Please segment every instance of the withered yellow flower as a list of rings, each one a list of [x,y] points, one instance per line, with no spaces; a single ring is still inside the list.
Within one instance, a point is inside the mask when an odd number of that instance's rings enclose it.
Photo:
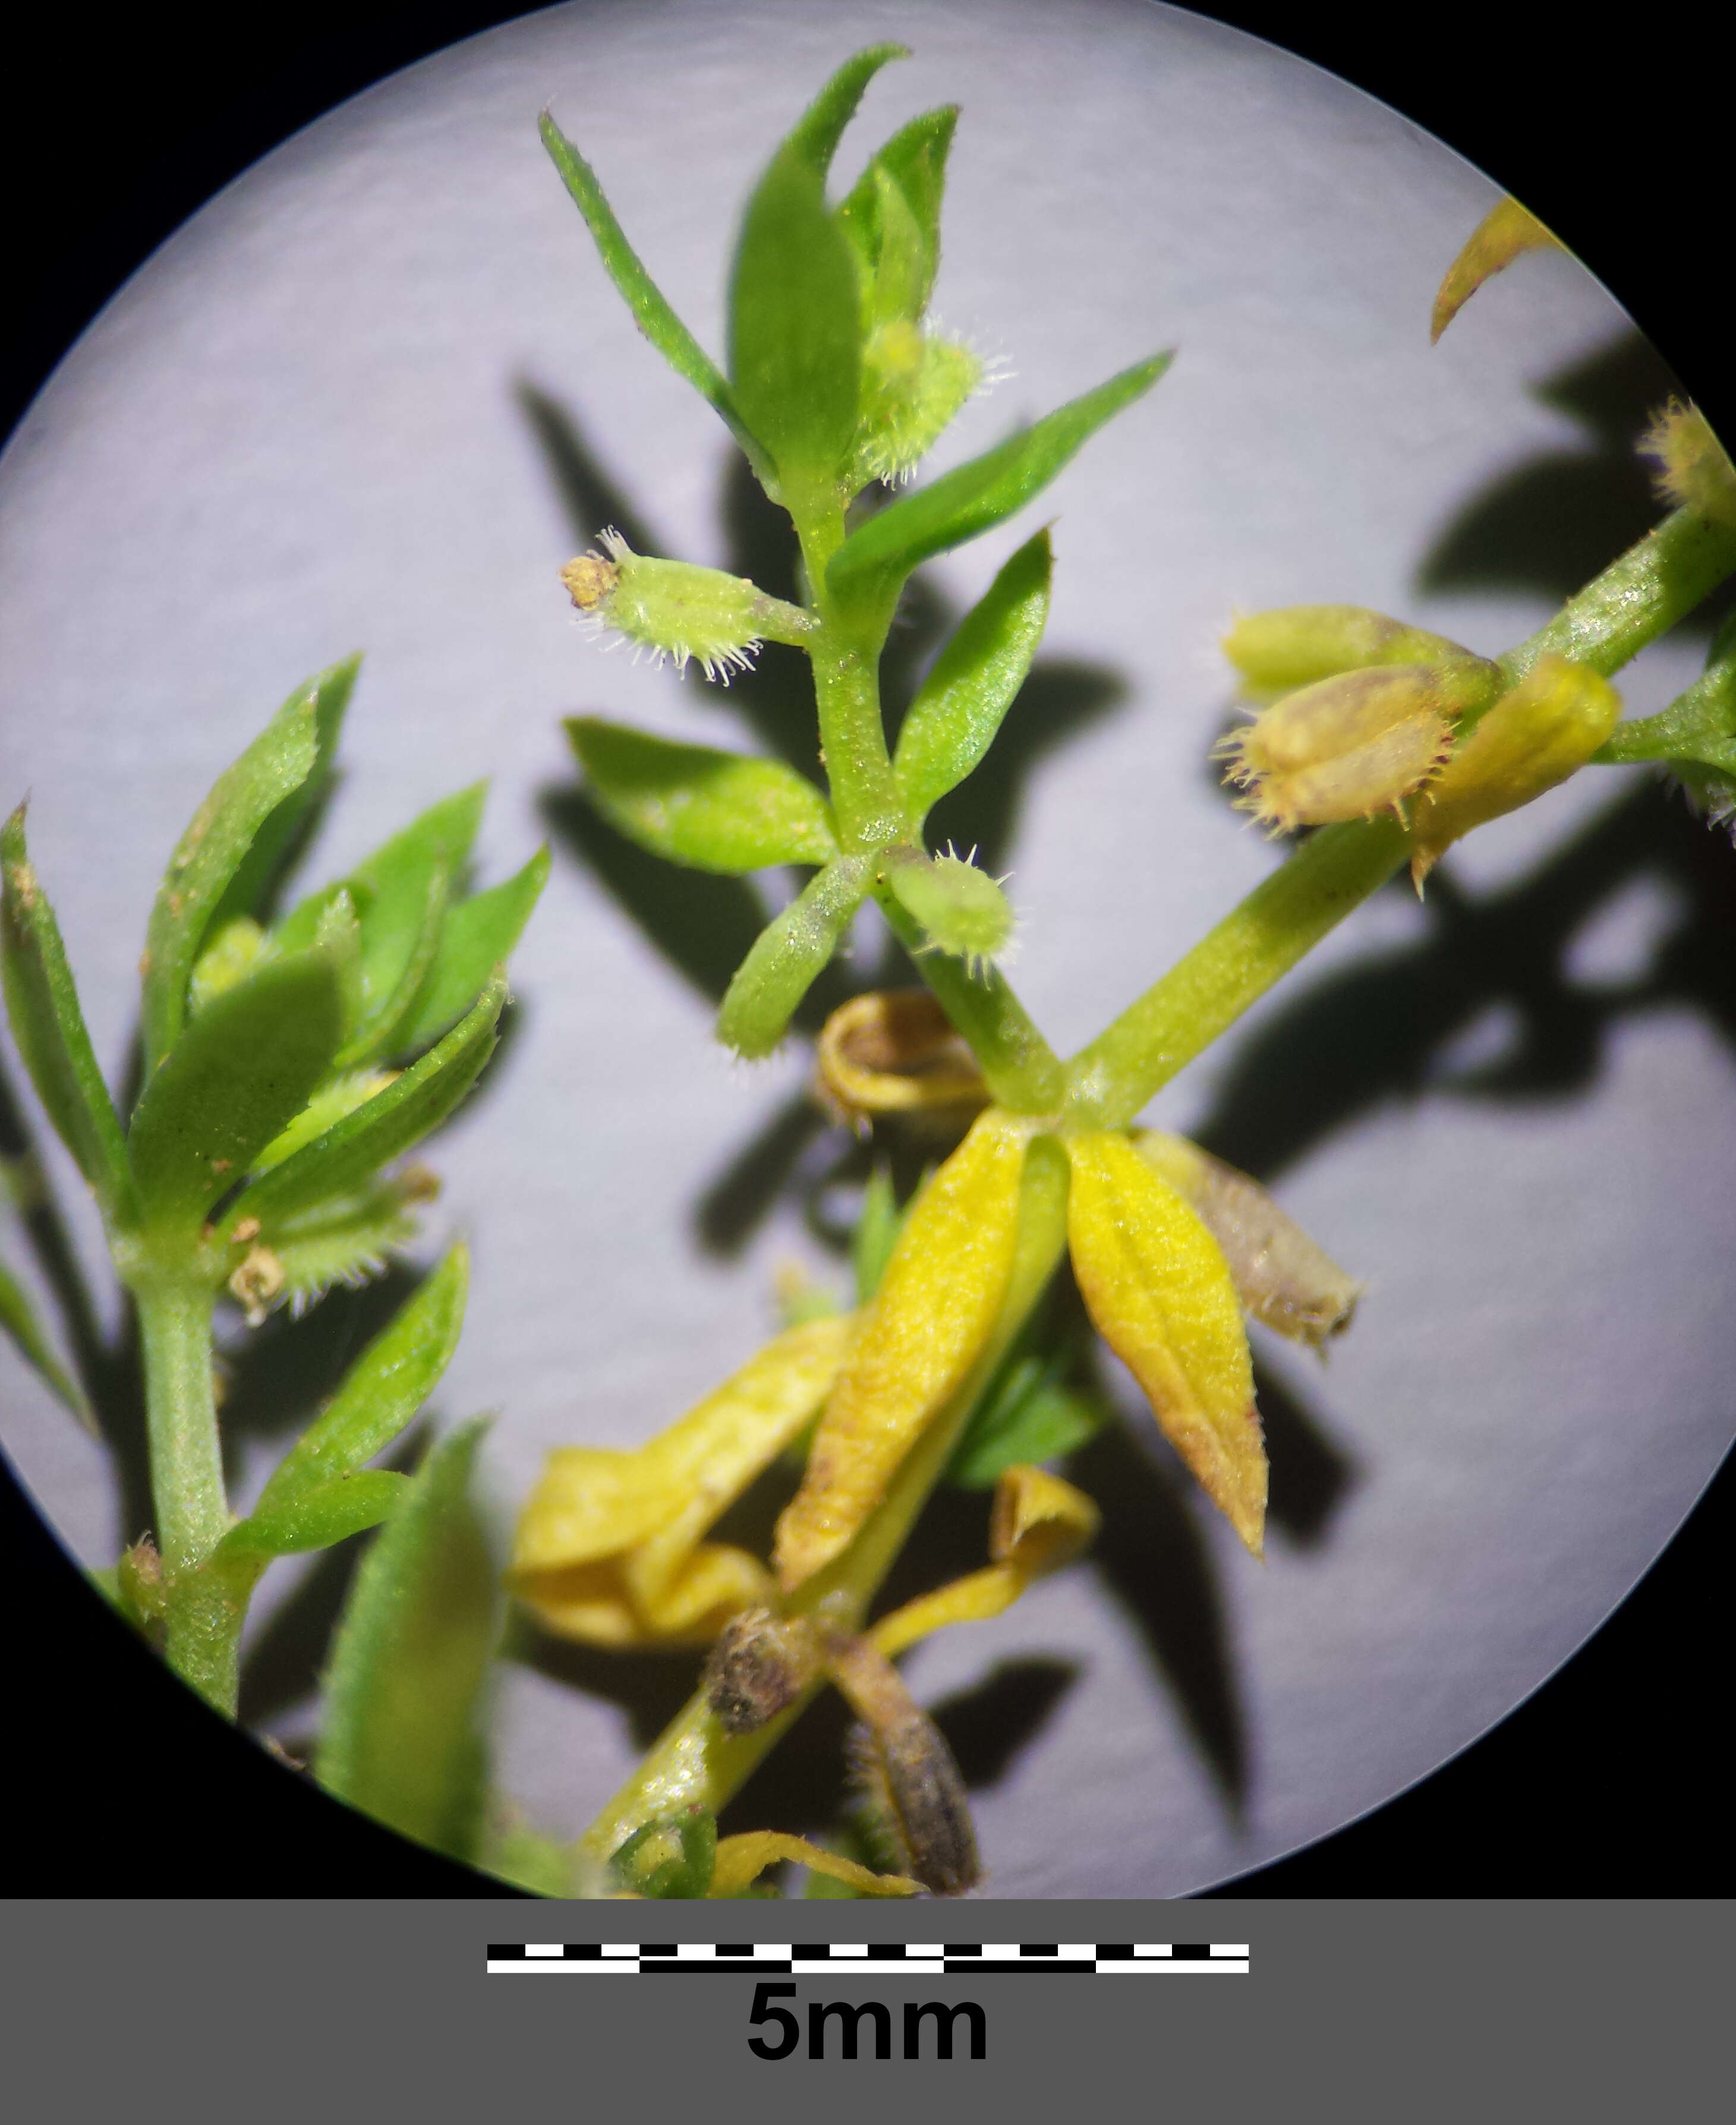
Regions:
[[[1240,1306],[1222,1251],[1189,1203],[1144,1161],[1124,1134],[1092,1131],[1069,1142],[1068,1239],[1076,1275],[1093,1324],[1137,1378],[1167,1436],[1252,1554],[1262,1554],[1267,1470]]]
[[[837,1376],[853,1332],[853,1316],[812,1320],[780,1336],[686,1416],[636,1452],[575,1447],[553,1453],[519,1524],[508,1584],[550,1631],[587,1642],[611,1647],[710,1642],[729,1616],[772,1594],[766,1567],[743,1549],[701,1539],[712,1524],[814,1418]]]
[[[889,1658],[939,1629],[962,1623],[985,1620],[1005,1612],[1033,1581],[1059,1568],[1090,1545],[1102,1519],[1094,1501],[1064,1479],[1031,1464],[1019,1464],[1005,1470],[998,1481],[990,1524],[990,1565],[914,1600],[881,1619],[868,1634],[879,1651]]]

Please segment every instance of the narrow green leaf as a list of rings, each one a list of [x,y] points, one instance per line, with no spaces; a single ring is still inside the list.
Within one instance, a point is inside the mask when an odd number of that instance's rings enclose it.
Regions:
[[[321,1783],[337,1797],[405,1835],[467,1863],[479,1857],[485,1832],[488,1758],[480,1703],[498,1628],[496,1573],[468,1490],[485,1419],[457,1429],[435,1446],[398,1501],[395,1510],[362,1561],[341,1622],[325,1683],[325,1720],[314,1769]]]
[[[872,858],[851,856],[839,858],[810,879],[800,895],[762,931],[733,978],[720,1008],[717,1027],[719,1039],[744,1058],[754,1060],[771,1053],[783,1037],[790,1015],[829,960],[870,887],[873,874]]]
[[[249,1185],[224,1220],[227,1231],[248,1217],[257,1218],[269,1239],[277,1224],[322,1203],[354,1193],[380,1168],[405,1152],[446,1119],[470,1089],[495,1044],[497,1023],[507,996],[505,976],[497,973],[467,1015],[438,1044],[384,1089],[309,1144]]]
[[[546,882],[550,867],[550,852],[545,846],[517,873],[498,885],[459,902],[448,912],[434,964],[410,1023],[398,1034],[399,1051],[413,1053],[445,1033],[471,1006],[495,967],[508,960]]]
[[[0,1263],[0,1327],[48,1387],[86,1430],[94,1433],[96,1428],[89,1405],[78,1383],[59,1364],[26,1291]]]
[[[304,1307],[339,1283],[355,1287],[384,1272],[391,1256],[411,1245],[420,1229],[410,1208],[435,1192],[431,1176],[413,1167],[402,1174],[381,1179],[354,1194],[345,1196],[273,1226],[267,1241],[284,1273],[283,1293],[294,1306]]]
[[[688,867],[734,875],[784,863],[825,864],[838,853],[828,804],[815,786],[783,763],[672,742],[596,717],[568,719],[566,728],[593,801],[620,832],[653,853]]]
[[[173,1044],[186,1016],[190,974],[208,930],[257,837],[284,803],[300,791],[319,764],[323,710],[331,674],[321,674],[294,693],[241,756],[219,778],[183,833],[165,873],[148,924],[143,987],[143,1024],[147,1080]]]
[[[729,365],[738,404],[772,457],[781,486],[821,488],[837,479],[854,438],[860,398],[861,307],[856,268],[849,241],[825,204],[823,179],[811,161],[788,144],[774,158],[748,205],[732,276],[729,297]]]
[[[969,776],[986,754],[1033,661],[1048,615],[1053,560],[1046,526],[1012,556],[946,643],[905,716],[896,748],[894,770],[905,803],[919,821],[941,796]]]
[[[441,1378],[457,1345],[467,1302],[469,1253],[462,1244],[457,1246],[349,1368],[331,1401],[275,1470],[261,1496],[259,1511],[288,1504],[307,1491],[353,1474],[400,1434],[418,1412]]]
[[[1727,620],[1714,639],[1704,672],[1691,686],[1656,715],[1620,723],[1593,760],[1601,764],[1687,761],[1729,775],[1736,772],[1736,625]]]
[[[471,785],[432,807],[356,866],[346,882],[357,904],[361,924],[362,1010],[369,1021],[386,1009],[426,938],[436,878],[443,872],[452,886],[460,881],[479,829],[488,788],[485,781]]]
[[[958,116],[958,106],[948,106],[925,113],[907,124],[875,154],[838,210],[840,220],[856,247],[867,285],[880,280],[883,245],[882,204],[889,180],[918,233],[921,244],[919,278],[907,293],[908,307],[899,311],[874,304],[875,318],[900,314],[917,322],[927,309],[940,262],[940,221],[947,158]]]
[[[427,879],[421,918],[409,953],[395,980],[339,1053],[339,1067],[351,1069],[398,1052],[406,1045],[404,1033],[417,1015],[441,945],[448,917],[452,870],[444,858],[437,861]]]
[[[828,587],[838,598],[871,602],[891,600],[907,576],[922,562],[988,530],[1029,502],[1061,470],[1092,434],[1149,389],[1173,359],[1166,352],[1134,365],[979,457],[894,502],[852,533],[833,556],[828,570]]]
[[[308,683],[314,695],[315,759],[304,782],[278,804],[261,826],[212,913],[211,927],[240,917],[259,916],[279,869],[291,857],[312,810],[331,783],[343,719],[361,662],[358,653],[325,670]]]
[[[135,1114],[129,1143],[144,1225],[161,1231],[184,1232],[197,1227],[216,1200],[244,1176],[257,1156],[300,1112],[328,1072],[342,1032],[342,980],[332,949],[317,949],[267,961],[186,1025],[166,1059],[149,1081]]]
[[[124,1209],[130,1199],[131,1180],[120,1126],[93,1052],[54,912],[30,862],[26,840],[24,807],[20,806],[0,829],[0,982],[15,1040],[42,1105],[107,1216]]]
[[[1093,1436],[1107,1422],[1108,1412],[1098,1400],[1060,1383],[1069,1359],[1065,1354],[1057,1358],[1022,1357],[1008,1367],[971,1417],[947,1471],[947,1481],[965,1489],[991,1489],[1007,1468],[1022,1463],[1041,1464],[1069,1453]]]
[[[889,62],[911,56],[909,48],[896,42],[887,42],[864,49],[844,63],[823,87],[787,138],[786,145],[804,158],[823,181],[828,174],[839,141],[852,117],[870,82]]]
[[[260,1559],[323,1549],[389,1519],[409,1489],[411,1478],[394,1472],[366,1470],[312,1486],[271,1506],[264,1504],[228,1531],[214,1551],[211,1562],[220,1570],[242,1560]]]
[[[605,268],[645,337],[675,372],[695,387],[720,416],[763,480],[770,476],[769,459],[738,409],[727,380],[671,308],[628,242],[591,167],[545,111],[539,123],[544,145],[587,224]]]

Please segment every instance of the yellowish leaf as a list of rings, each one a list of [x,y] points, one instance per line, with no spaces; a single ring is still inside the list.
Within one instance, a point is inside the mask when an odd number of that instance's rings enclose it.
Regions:
[[[1027,1129],[993,1108],[979,1119],[958,1150],[940,1167],[914,1206],[817,1429],[803,1485],[778,1524],[773,1559],[782,1589],[791,1590],[843,1551],[878,1503],[905,1455],[967,1374],[995,1328],[1013,1265]]]
[[[1345,1273],[1253,1179],[1179,1137],[1153,1131],[1137,1131],[1131,1138],[1140,1156],[1194,1207],[1222,1250],[1243,1311],[1275,1331],[1323,1350],[1327,1339],[1347,1329],[1363,1285]]]
[[[1434,302],[1431,323],[1431,343],[1436,342],[1460,309],[1483,283],[1528,251],[1542,248],[1566,249],[1552,233],[1514,198],[1503,198],[1478,225],[1444,277]]]
[[[1262,1553],[1267,1478],[1267,1461],[1252,1394],[1251,1365],[1238,1298],[1223,1253],[1198,1216],[1181,1194],[1153,1171],[1123,1134],[1095,1131],[1070,1141],[1069,1242],[1079,1286],[1095,1326],[1139,1380],[1165,1434],[1252,1553]]]

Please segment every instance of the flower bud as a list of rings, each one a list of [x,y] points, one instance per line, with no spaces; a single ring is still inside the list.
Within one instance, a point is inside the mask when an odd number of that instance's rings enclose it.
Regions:
[[[931,859],[913,847],[889,852],[885,874],[894,896],[922,926],[933,948],[963,959],[972,973],[999,959],[1012,944],[1016,925],[1013,911],[999,883],[951,851]]]
[[[655,662],[669,657],[683,673],[690,659],[701,664],[707,677],[727,683],[731,671],[748,669],[763,638],[797,642],[817,624],[810,615],[761,591],[751,582],[695,564],[639,556],[612,527],[600,534],[603,554],[591,552],[568,563],[560,573],[575,607],[650,653]]]
[[[1672,398],[1654,417],[1639,446],[1642,453],[1653,459],[1658,469],[1653,482],[1660,498],[1672,506],[1687,508],[1725,525],[1736,525],[1736,467],[1696,407]]]
[[[1419,894],[1426,875],[1450,844],[1474,827],[1522,806],[1578,770],[1607,739],[1620,715],[1620,701],[1613,687],[1592,670],[1559,656],[1546,655],[1486,713],[1419,800],[1413,813],[1412,876]]]
[[[889,483],[905,481],[984,380],[984,362],[962,342],[927,332],[916,323],[897,317],[876,326],[869,334],[862,357],[862,411],[856,446],[856,476],[862,483],[875,478]]]
[[[1399,807],[1441,768],[1451,750],[1453,723],[1460,714],[1491,697],[1499,685],[1498,667],[1477,659],[1446,665],[1408,665],[1343,672],[1289,695],[1224,741],[1217,751],[1228,763],[1225,778],[1251,792],[1238,805],[1277,831],[1355,819]]]
[[[1448,639],[1368,609],[1350,605],[1317,605],[1273,609],[1239,619],[1221,643],[1227,658],[1254,687],[1285,690],[1305,686],[1340,672],[1379,666],[1476,662],[1472,653]]]

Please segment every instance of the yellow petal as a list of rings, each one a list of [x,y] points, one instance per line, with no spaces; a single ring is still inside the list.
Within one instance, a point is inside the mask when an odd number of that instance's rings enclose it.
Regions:
[[[1501,200],[1477,227],[1446,273],[1435,299],[1431,323],[1431,344],[1437,341],[1462,306],[1483,283],[1528,250],[1549,247],[1564,249],[1557,238],[1517,200],[1508,197]]]
[[[879,1874],[799,1837],[782,1833],[764,1831],[734,1835],[719,1841],[710,1896],[712,1899],[740,1896],[769,1865],[788,1860],[848,1885],[864,1896],[894,1897],[914,1896],[921,1886],[908,1877],[895,1874]]]
[[[811,1420],[836,1377],[856,1327],[852,1316],[813,1320],[781,1335],[683,1419],[634,1453],[577,1447],[553,1453],[520,1521],[509,1584],[551,1631],[601,1645],[705,1642],[736,1609],[767,1598],[771,1586],[764,1568],[742,1550],[700,1543],[704,1533]]]
[[[1070,1142],[1069,1240],[1078,1282],[1095,1326],[1139,1380],[1167,1436],[1253,1554],[1262,1553],[1267,1463],[1252,1397],[1251,1365],[1238,1299],[1223,1254],[1205,1225],[1178,1192],[1155,1174],[1124,1135],[1097,1131]]]
[[[1488,709],[1417,803],[1413,817],[1413,879],[1420,893],[1427,873],[1452,842],[1474,827],[1529,803],[1576,771],[1607,739],[1620,715],[1620,697],[1600,675],[1565,657],[1545,654],[1518,683]]]
[[[941,1627],[993,1618],[1008,1608],[1035,1579],[1057,1569],[1090,1543],[1101,1521],[1094,1501],[1064,1480],[1031,1464],[1019,1464],[1005,1470],[998,1482],[989,1529],[993,1564],[917,1599],[885,1617],[868,1634],[877,1648],[889,1658]]]
[[[1253,1179],[1205,1152],[1184,1138],[1153,1131],[1138,1131],[1131,1139],[1142,1158],[1191,1203],[1223,1252],[1243,1311],[1277,1332],[1322,1349],[1327,1338],[1347,1329],[1363,1286],[1344,1272]]]
[[[1013,1264],[1027,1131],[991,1109],[937,1171],[914,1207],[818,1426],[802,1488],[780,1520],[773,1556],[781,1586],[788,1592],[842,1552],[875,1506],[906,1454],[965,1376],[995,1327]]]
[[[1059,1477],[1031,1464],[1017,1464],[1005,1470],[998,1482],[990,1524],[990,1553],[998,1563],[1014,1567],[1029,1581],[1054,1571],[1078,1554],[1095,1537],[1102,1520],[1097,1507],[1087,1496]]]

